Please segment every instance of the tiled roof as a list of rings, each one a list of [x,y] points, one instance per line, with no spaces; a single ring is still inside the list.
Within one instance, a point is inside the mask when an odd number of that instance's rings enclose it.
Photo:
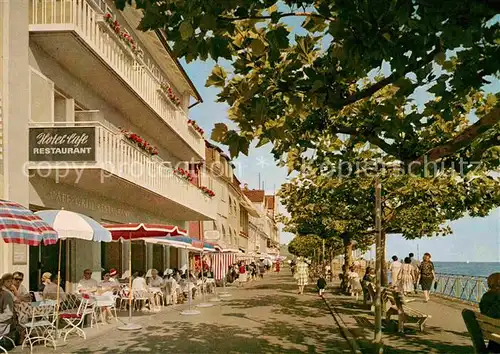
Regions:
[[[253,202],[260,202],[264,201],[265,194],[264,190],[243,190],[244,194]]]

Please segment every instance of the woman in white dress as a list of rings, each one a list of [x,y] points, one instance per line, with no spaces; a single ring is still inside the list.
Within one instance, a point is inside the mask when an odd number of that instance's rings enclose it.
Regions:
[[[411,263],[411,259],[408,257],[404,258],[404,263],[401,268],[398,275],[398,290],[402,292],[406,297],[406,294],[414,291],[414,283],[416,282],[414,278],[414,269]]]
[[[392,261],[390,269],[391,273],[391,284],[394,288],[395,287],[398,285],[399,273],[401,269],[402,265],[402,264],[398,259],[398,257],[394,255],[392,258],[393,262]]]

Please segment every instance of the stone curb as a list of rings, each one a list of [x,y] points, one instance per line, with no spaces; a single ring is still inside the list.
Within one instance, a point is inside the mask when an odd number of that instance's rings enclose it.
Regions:
[[[336,310],[334,306],[333,308],[324,296],[323,300],[328,308],[329,311],[340,329],[342,334],[347,341],[351,350],[351,353],[356,354],[362,354],[362,353],[355,337],[349,330],[341,317]]]

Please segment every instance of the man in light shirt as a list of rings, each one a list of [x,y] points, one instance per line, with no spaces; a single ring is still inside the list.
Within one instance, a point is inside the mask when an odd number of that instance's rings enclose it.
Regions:
[[[149,278],[148,283],[149,287],[160,288],[164,285],[164,282],[162,278],[158,276],[158,272],[156,269],[152,269],[151,274],[152,276]]]
[[[97,280],[91,278],[92,274],[92,270],[88,269],[85,269],[83,273],[83,277],[79,282],[77,285],[77,291],[81,293],[93,293],[97,291],[97,288],[98,284]]]

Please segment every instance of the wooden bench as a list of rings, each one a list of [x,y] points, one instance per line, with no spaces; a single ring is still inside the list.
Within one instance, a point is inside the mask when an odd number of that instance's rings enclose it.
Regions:
[[[496,342],[500,349],[500,319],[494,319],[468,309],[464,309],[462,312],[462,316],[472,340],[475,351],[475,353],[493,353],[499,351],[494,351],[486,345],[486,340],[490,341],[490,347],[492,342]]]
[[[396,291],[388,289],[384,289],[384,294],[383,299],[386,298],[391,305],[386,314],[386,318],[389,322],[393,314],[398,316],[398,332],[404,332],[404,323],[417,323],[419,327],[420,331],[424,332],[424,326],[428,319],[433,317],[418,310],[412,308],[404,304],[404,302],[400,293]]]

